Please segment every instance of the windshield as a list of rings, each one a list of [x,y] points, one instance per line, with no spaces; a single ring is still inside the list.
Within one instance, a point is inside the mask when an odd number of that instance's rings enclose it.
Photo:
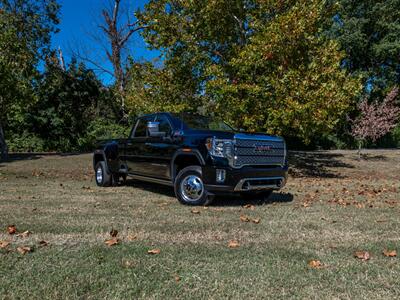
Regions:
[[[199,130],[206,130],[227,131],[234,131],[234,129],[230,126],[222,121],[219,120],[214,118],[197,115],[187,114],[177,114],[179,115],[175,115],[180,118],[186,125],[188,127],[192,129]]]

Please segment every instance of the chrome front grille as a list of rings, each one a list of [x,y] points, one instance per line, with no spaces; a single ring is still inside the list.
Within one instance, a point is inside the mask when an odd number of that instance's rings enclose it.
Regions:
[[[234,167],[241,167],[247,165],[284,165],[286,152],[285,145],[284,141],[276,138],[270,139],[266,138],[260,139],[245,139],[235,138],[234,149],[234,156],[233,163]]]

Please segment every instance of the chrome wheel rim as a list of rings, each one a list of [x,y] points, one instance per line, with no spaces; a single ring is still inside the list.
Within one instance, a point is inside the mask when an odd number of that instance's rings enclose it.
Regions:
[[[204,186],[202,181],[201,178],[195,175],[189,175],[184,178],[181,183],[180,186],[181,195],[184,200],[188,202],[193,202],[197,201],[203,196],[204,190]]]
[[[101,167],[98,167],[96,171],[96,180],[98,183],[102,183],[103,179],[103,172]]]

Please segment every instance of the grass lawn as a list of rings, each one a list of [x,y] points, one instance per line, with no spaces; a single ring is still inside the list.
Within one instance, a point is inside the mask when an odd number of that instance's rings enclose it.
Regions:
[[[127,186],[100,188],[95,186],[91,164],[91,155],[62,156],[57,155],[24,157],[0,164],[0,241],[9,241],[10,245],[0,250],[0,299],[108,298],[151,299],[177,298],[181,299],[220,298],[240,299],[269,298],[400,299],[400,151],[371,151],[367,160],[358,161],[355,152],[291,152],[291,174],[287,186],[265,203],[256,200],[249,202],[237,197],[218,198],[211,206],[195,208],[179,205],[170,188],[130,181]],[[117,229],[120,244],[110,247],[105,244],[111,229]],[[31,235],[19,237],[7,234],[7,225],[16,225],[17,233],[31,231]],[[354,257],[354,251],[368,251],[370,259],[365,261]],[[34,251],[23,255],[15,249],[22,246],[31,247]],[[397,250],[398,256],[390,258],[381,254],[385,250]],[[260,220],[259,224],[241,221],[240,216]],[[319,268],[309,267],[310,260],[318,260],[323,265]],[[240,247],[228,248],[230,240],[238,241]],[[160,249],[160,254],[147,254],[150,249]],[[47,246],[39,245],[40,240],[48,242]]]

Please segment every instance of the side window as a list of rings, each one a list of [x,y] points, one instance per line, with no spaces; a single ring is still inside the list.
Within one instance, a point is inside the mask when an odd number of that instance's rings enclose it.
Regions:
[[[136,124],[136,128],[134,133],[133,133],[132,137],[146,137],[147,135],[147,123],[153,121],[155,117],[151,116],[147,116],[148,117],[139,118]]]
[[[166,136],[170,136],[172,132],[172,130],[169,122],[167,118],[168,117],[162,116],[157,116],[157,117],[156,121],[159,122],[159,131],[161,132],[165,132],[166,134]]]

